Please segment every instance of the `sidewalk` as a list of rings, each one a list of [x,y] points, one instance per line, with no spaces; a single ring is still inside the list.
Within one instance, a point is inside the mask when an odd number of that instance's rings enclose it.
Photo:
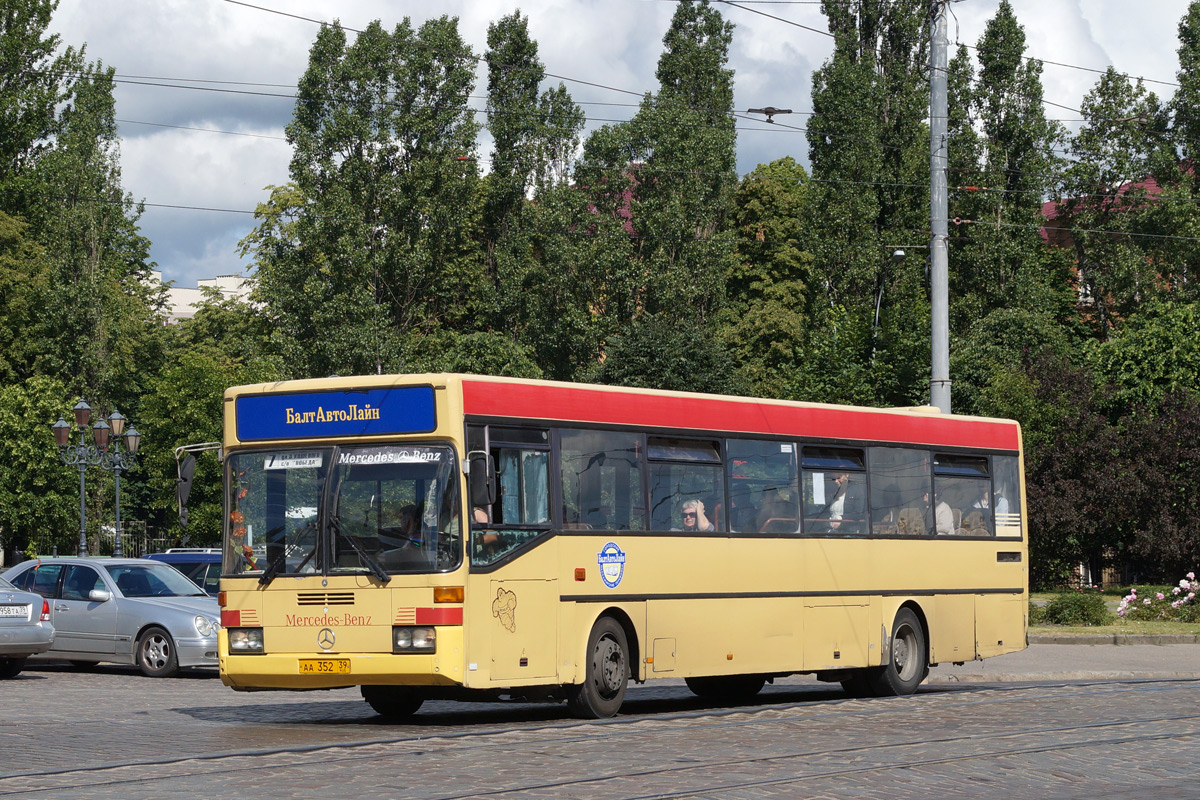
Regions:
[[[1200,644],[1195,636],[1076,636],[1030,635],[1030,647],[1022,651],[957,666],[945,663],[930,669],[929,683],[963,682],[1007,682],[1065,680],[1139,679],[1200,679]]]

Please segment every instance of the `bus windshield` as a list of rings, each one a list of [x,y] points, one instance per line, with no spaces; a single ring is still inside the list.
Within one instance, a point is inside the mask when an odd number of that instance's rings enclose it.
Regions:
[[[371,573],[386,582],[388,574],[449,571],[462,563],[456,458],[448,446],[394,445],[240,452],[228,458],[229,488],[224,574],[261,573],[265,583],[277,575]]]

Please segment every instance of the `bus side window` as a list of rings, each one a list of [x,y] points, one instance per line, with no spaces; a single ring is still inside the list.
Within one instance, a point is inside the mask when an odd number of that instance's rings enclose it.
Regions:
[[[934,534],[932,508],[929,500],[931,488],[930,457],[928,451],[893,447],[874,447],[869,449],[871,487],[870,492],[870,512],[873,534],[881,536],[901,535],[906,537]]]
[[[726,451],[729,492],[727,518],[731,532],[754,533],[797,533],[800,529],[797,476],[796,449],[794,443],[729,439],[726,444]]]
[[[849,535],[863,535],[867,530],[866,472],[863,450],[817,446],[805,446],[802,451],[802,489],[804,504],[804,529],[806,533]]]
[[[614,431],[562,430],[560,434],[561,466],[561,481],[564,528],[571,529],[642,530],[645,525],[645,499],[643,494],[641,456],[644,442],[640,434]]]
[[[711,440],[696,440],[661,437],[648,437],[647,444],[650,496],[651,529],[709,532],[725,529],[726,508],[719,442]]]
[[[1021,525],[1022,501],[1020,493],[1021,480],[1019,459],[1015,456],[997,456],[992,458],[992,506],[994,510],[995,535],[999,537],[1021,537]]]

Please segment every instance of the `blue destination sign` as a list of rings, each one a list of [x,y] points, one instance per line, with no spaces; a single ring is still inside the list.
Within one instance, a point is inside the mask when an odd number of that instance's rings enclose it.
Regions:
[[[236,401],[236,426],[238,439],[242,441],[322,437],[420,433],[433,431],[436,426],[433,387],[417,386],[353,391],[240,396]]]

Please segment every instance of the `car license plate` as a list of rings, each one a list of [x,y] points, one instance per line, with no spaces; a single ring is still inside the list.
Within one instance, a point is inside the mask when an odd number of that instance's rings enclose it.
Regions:
[[[0,605],[0,617],[7,618],[27,618],[29,613],[29,605]]]
[[[351,672],[349,659],[301,659],[299,663],[299,673],[304,674],[347,674]]]

